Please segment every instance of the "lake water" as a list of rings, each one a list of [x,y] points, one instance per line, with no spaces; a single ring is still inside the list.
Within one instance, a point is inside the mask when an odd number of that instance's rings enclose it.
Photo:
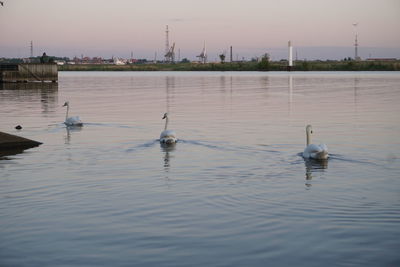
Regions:
[[[0,161],[0,266],[400,266],[400,72],[267,73],[195,72],[60,72],[58,85],[46,84],[0,85],[1,131],[41,141],[42,145],[19,154],[3,156]],[[308,162],[300,156],[306,142],[305,127],[308,123],[313,125],[315,143],[327,143],[331,157],[327,162]],[[157,140],[164,127],[164,112],[169,112],[169,128],[176,131],[179,142],[173,147],[162,147]],[[70,115],[79,115],[84,123],[83,128],[67,129],[63,123],[66,110],[62,106],[67,99],[70,103]],[[18,123],[24,128],[20,131],[13,129]]]

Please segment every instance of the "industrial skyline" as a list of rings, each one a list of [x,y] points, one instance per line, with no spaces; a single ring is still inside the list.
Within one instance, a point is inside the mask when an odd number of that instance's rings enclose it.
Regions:
[[[357,53],[361,58],[376,57],[391,57],[400,58],[400,37],[397,33],[400,26],[400,1],[396,0],[322,0],[318,1],[306,0],[299,1],[293,0],[276,1],[264,0],[234,1],[222,0],[218,1],[204,0],[199,7],[193,8],[193,2],[180,0],[143,2],[139,7],[136,1],[117,0],[111,4],[104,0],[67,1],[55,0],[19,1],[4,1],[4,5],[0,9],[0,57],[30,57],[30,41],[34,43],[34,55],[38,56],[44,51],[51,55],[72,57],[81,55],[107,57],[115,56],[127,58],[133,57],[153,59],[158,55],[159,61],[167,53],[165,43],[165,24],[170,26],[169,41],[175,44],[173,53],[178,52],[179,58],[195,59],[203,49],[204,40],[207,44],[207,55],[209,60],[216,60],[222,51],[229,51],[233,45],[233,58],[248,59],[269,53],[272,60],[287,59],[287,40],[293,41],[293,51],[299,59],[339,59],[355,56],[355,35],[357,40]],[[359,23],[356,28],[353,23]]]

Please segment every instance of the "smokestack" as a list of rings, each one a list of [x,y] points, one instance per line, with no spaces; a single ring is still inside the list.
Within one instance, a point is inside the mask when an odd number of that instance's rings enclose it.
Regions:
[[[355,45],[354,43],[355,51],[355,55],[354,60],[360,60],[359,56],[358,55],[358,37],[356,33],[355,40]]]
[[[233,55],[232,50],[232,46],[230,46],[230,62],[233,62]]]
[[[288,71],[290,71],[292,69],[293,65],[293,57],[292,48],[291,41],[289,41],[288,44]]]

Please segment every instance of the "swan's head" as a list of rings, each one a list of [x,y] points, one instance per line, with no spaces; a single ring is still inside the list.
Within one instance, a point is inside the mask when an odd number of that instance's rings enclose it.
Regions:
[[[63,106],[64,107],[65,106],[69,106],[69,101],[66,101]]]
[[[168,113],[165,113],[162,119],[166,119],[168,117]]]
[[[313,133],[312,126],[311,125],[307,125],[306,128],[306,132],[312,134]]]

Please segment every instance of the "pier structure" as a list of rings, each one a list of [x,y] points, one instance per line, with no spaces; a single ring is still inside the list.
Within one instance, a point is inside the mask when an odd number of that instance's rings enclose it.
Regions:
[[[18,136],[2,132],[0,132],[0,157],[11,155],[18,154],[23,152],[23,150],[31,148],[36,147],[42,144],[41,142],[36,141],[25,138]]]
[[[17,82],[58,82],[58,73],[57,64],[53,63],[20,63],[16,64],[0,64],[0,83]]]

